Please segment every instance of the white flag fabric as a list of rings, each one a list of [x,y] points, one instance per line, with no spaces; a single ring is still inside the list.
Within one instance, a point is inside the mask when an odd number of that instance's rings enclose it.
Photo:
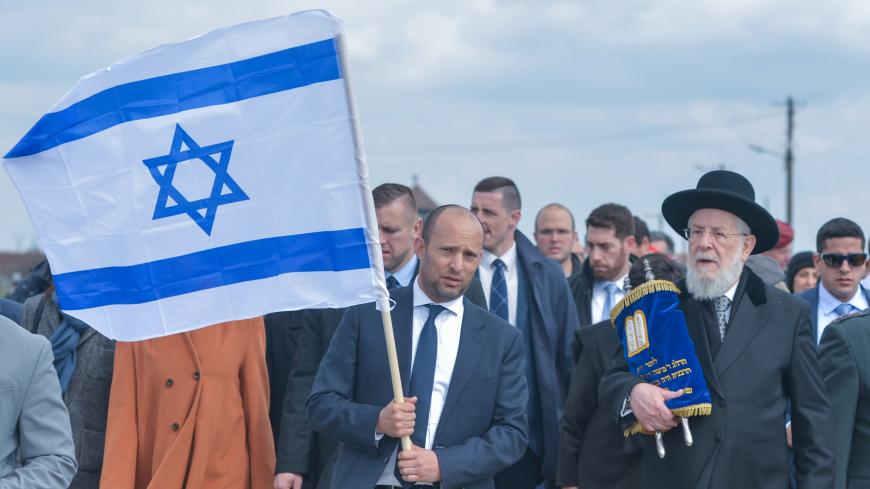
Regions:
[[[84,77],[4,158],[5,167],[20,192],[52,269],[61,309],[111,338],[128,341],[151,338],[275,311],[319,307],[340,307],[387,298],[373,205],[341,40],[342,22],[324,10],[306,12],[220,29],[194,39],[153,49]]]

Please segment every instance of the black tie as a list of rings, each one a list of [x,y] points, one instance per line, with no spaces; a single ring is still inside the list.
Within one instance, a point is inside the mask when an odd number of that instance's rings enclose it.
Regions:
[[[390,276],[386,278],[386,282],[388,290],[393,290],[400,287],[400,284],[396,278],[392,275],[390,275]]]

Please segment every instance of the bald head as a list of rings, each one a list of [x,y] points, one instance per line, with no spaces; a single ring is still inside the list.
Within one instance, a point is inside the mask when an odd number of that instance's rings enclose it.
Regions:
[[[571,260],[571,251],[579,239],[575,229],[575,222],[572,213],[564,205],[554,203],[546,206],[539,211],[536,217],[534,239],[539,250],[543,255],[560,263],[566,276],[570,276],[574,272]]]
[[[482,227],[476,216],[467,209],[461,206],[453,204],[441,206],[430,212],[423,226],[422,235],[423,242],[428,242],[438,223],[442,218],[446,218],[450,220],[452,225],[454,220],[460,220],[464,219],[470,223],[472,228],[476,228],[483,232]]]

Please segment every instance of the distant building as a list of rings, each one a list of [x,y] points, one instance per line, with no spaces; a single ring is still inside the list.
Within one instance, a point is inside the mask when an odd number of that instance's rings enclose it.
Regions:
[[[412,185],[412,192],[418,208],[418,212],[421,218],[425,219],[431,211],[439,206],[423,188],[419,184],[419,180],[417,174],[412,177],[413,182]]]
[[[16,253],[4,252],[0,252],[0,297],[6,297],[14,288],[16,283],[27,275],[31,269],[45,259],[44,254],[37,252]]]

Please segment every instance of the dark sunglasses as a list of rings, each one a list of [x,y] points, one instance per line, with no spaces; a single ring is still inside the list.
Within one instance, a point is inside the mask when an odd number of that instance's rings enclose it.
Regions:
[[[844,261],[848,261],[850,267],[856,268],[864,266],[867,259],[867,253],[852,253],[846,254],[826,253],[821,255],[822,259],[827,266],[834,268],[839,268]]]

